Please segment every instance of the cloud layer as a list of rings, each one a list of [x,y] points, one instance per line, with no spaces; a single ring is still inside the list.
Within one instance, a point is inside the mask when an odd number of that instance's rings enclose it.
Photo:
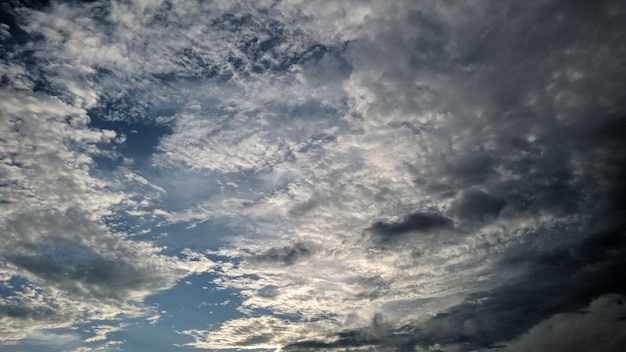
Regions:
[[[178,331],[188,339],[179,348],[367,351],[442,350],[563,350],[599,339],[598,351],[622,346],[620,315],[605,314],[621,309],[624,238],[626,71],[623,65],[626,9],[620,1],[582,2],[547,0],[526,4],[480,1],[475,3],[350,1],[294,1],[241,1],[183,2],[98,1],[82,4],[53,2],[43,5],[6,4],[0,35],[2,46],[0,101],[1,198],[0,309],[4,344],[35,339],[50,330],[90,324],[95,335],[83,339],[85,349],[121,329],[118,322],[157,314],[143,301],[159,292],[171,292],[180,279],[237,294],[237,309],[217,322],[194,313],[204,324]],[[196,273],[211,273],[211,282],[197,282]]]

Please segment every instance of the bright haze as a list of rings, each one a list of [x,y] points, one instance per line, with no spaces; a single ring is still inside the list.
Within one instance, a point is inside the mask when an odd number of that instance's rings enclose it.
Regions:
[[[379,351],[481,351],[626,352],[626,5],[625,1],[270,0],[162,1],[158,0],[10,1],[0,3],[0,351],[53,351]]]

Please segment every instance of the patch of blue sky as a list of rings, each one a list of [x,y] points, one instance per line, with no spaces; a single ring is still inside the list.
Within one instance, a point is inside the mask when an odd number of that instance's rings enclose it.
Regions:
[[[128,158],[132,159],[135,168],[145,168],[150,166],[150,157],[154,153],[161,138],[167,134],[171,133],[171,129],[168,125],[158,124],[153,121],[142,121],[136,122],[107,120],[90,115],[91,120],[90,126],[97,129],[112,130],[116,132],[118,136],[124,136],[125,139],[123,143],[115,144],[111,146],[112,151],[116,152],[118,158],[101,156],[95,160],[97,168],[107,170],[111,170],[118,166],[121,162],[120,157]]]
[[[147,180],[166,191],[161,200],[160,208],[169,212],[183,211],[210,201],[212,196],[249,197],[251,201],[286,187],[291,180],[289,174],[278,174],[271,170],[263,170],[259,171],[253,170],[226,173],[206,170],[174,169],[162,168],[158,170],[153,169],[142,174]]]
[[[166,193],[163,197],[162,202],[163,210],[170,211],[178,211],[187,209],[196,205],[200,202],[205,201],[211,196],[220,192],[222,187],[219,182],[221,174],[213,172],[203,172],[187,169],[168,169],[163,168],[159,169],[147,170],[142,175],[150,182],[164,189]]]
[[[7,281],[3,281],[7,284],[4,284],[1,280],[0,283],[0,293],[4,292],[2,288],[8,286],[13,287],[20,287],[23,285],[28,283],[28,281],[26,278],[19,276],[11,276]]]
[[[121,331],[109,334],[109,340],[122,341],[121,350],[128,352],[141,352],[145,351],[164,352],[169,352],[175,350],[191,350],[193,349],[182,347],[174,347],[174,345],[188,343],[188,339],[172,330],[170,326],[151,325],[147,323],[140,323],[132,325]]]
[[[159,246],[165,246],[163,253],[169,255],[176,255],[186,248],[190,248],[197,251],[211,250],[215,250],[222,245],[224,245],[224,241],[229,237],[236,234],[233,230],[226,226],[212,221],[206,221],[192,227],[185,223],[180,223],[153,228],[150,233],[139,237],[154,241]]]
[[[155,307],[160,313],[160,318],[157,322],[143,319],[122,330],[109,334],[110,339],[124,341],[124,351],[145,351],[148,347],[155,351],[171,351],[174,345],[182,345],[192,341],[190,337],[177,332],[185,330],[196,329],[217,328],[220,323],[231,319],[239,318],[244,315],[235,308],[241,304],[241,298],[238,293],[232,290],[219,288],[212,281],[216,278],[215,274],[205,273],[198,275],[190,276],[180,281],[171,289],[148,297],[145,301],[146,305]],[[181,346],[176,349],[188,350]]]

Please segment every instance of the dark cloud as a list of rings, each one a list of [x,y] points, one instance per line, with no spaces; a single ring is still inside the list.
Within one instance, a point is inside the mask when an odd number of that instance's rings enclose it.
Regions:
[[[13,304],[4,304],[0,305],[0,318],[6,317],[24,320],[38,320],[55,319],[56,311],[50,307],[28,307],[24,305],[20,302],[17,302]]]
[[[486,181],[489,176],[494,172],[495,163],[492,157],[482,151],[475,154],[459,155],[453,160],[448,161],[447,169],[447,173],[452,176],[463,185],[481,184]]]
[[[285,346],[282,349],[286,351],[299,351],[340,350],[348,347],[372,347],[374,351],[379,347],[393,345],[399,348],[406,347],[410,347],[405,345],[405,336],[392,336],[393,331],[390,323],[385,321],[381,314],[375,314],[371,322],[371,325],[363,328],[337,333],[336,338],[333,342],[309,341],[302,341]]]
[[[530,335],[522,338],[515,346],[546,346],[557,342],[548,340],[573,331],[579,331],[575,324],[583,316],[574,314],[557,317],[530,330],[534,325],[562,312],[575,312],[583,309],[596,298],[610,294],[626,295],[626,229],[616,229],[595,234],[577,244],[538,255],[525,253],[501,263],[500,269],[504,271],[526,269],[525,275],[511,280],[506,284],[491,291],[472,294],[464,302],[420,324],[411,323],[401,326],[395,326],[379,317],[373,321],[371,326],[337,333],[335,342],[304,341],[286,346],[285,351],[310,351],[322,349],[335,350],[348,347],[373,346],[377,348],[389,347],[393,350],[414,350],[416,346],[423,348],[453,348],[457,351],[471,351],[479,349],[497,349],[528,331]],[[602,346],[619,346],[624,337],[620,334],[611,340],[611,334],[590,333],[575,339],[576,343],[594,344],[593,336],[605,336],[604,345],[599,345],[602,351],[609,351]],[[606,318],[592,310],[592,320],[602,320],[599,326],[610,326],[609,331],[619,331],[613,323],[619,321],[620,317]],[[625,300],[610,296],[610,301],[616,307]],[[555,324],[564,326],[561,332],[549,330]],[[553,350],[562,351],[573,344],[568,342]],[[553,349],[531,349],[515,347],[513,351],[549,350]]]
[[[507,204],[506,200],[488,194],[479,190],[469,190],[465,192],[454,206],[453,210],[456,215],[463,219],[482,221],[495,218],[497,217]]]
[[[545,254],[535,255],[524,253],[501,264],[501,271],[525,269],[527,273],[492,291],[470,295],[466,302],[435,317],[419,327],[421,338],[428,337],[432,342],[446,341],[477,346],[488,346],[515,338],[541,321],[561,312],[572,312],[582,309],[596,297],[611,293],[626,294],[626,232],[623,228],[598,233],[575,245],[560,248]]]
[[[596,299],[582,311],[573,313],[564,313],[555,315],[536,325],[528,332],[515,341],[507,350],[511,352],[540,351],[564,352],[577,350],[586,351],[611,352],[626,350],[626,296],[614,294],[609,294]]]
[[[448,134],[441,136],[441,141],[453,145],[440,154],[441,164],[430,166],[439,170],[425,177],[427,184],[451,189],[482,185],[488,194],[495,188],[510,192],[510,205],[518,210],[537,212],[548,211],[557,214],[571,214],[581,211],[581,204],[592,188],[604,182],[597,178],[598,173],[605,174],[617,160],[611,161],[625,146],[616,135],[619,127],[612,134],[598,125],[614,125],[615,115],[620,116],[625,112],[623,79],[624,69],[617,58],[624,53],[618,39],[625,31],[618,21],[624,17],[623,6],[611,1],[605,2],[587,13],[581,6],[562,1],[550,1],[532,6],[510,3],[481,7],[481,11],[468,11],[471,25],[441,25],[436,10],[427,21],[417,20],[421,16],[411,15],[402,23],[403,33],[420,33],[418,41],[384,26],[369,45],[379,47],[391,57],[389,61],[374,61],[372,69],[385,67],[384,73],[376,78],[381,87],[395,87],[396,106],[386,101],[383,110],[404,109],[417,112],[425,106],[435,105],[450,113]],[[580,162],[583,157],[586,165],[599,167],[595,173],[586,168],[582,173],[597,176],[582,180],[574,162]],[[422,80],[430,95],[405,88],[411,80]],[[417,100],[404,97],[412,92],[431,103],[413,106],[408,103]],[[578,131],[596,129],[596,137],[580,135]],[[429,86],[426,77],[445,77]],[[611,141],[598,143],[600,135]],[[606,149],[601,145],[613,144],[614,148]]]
[[[5,256],[6,260],[18,267],[57,287],[70,292],[75,295],[105,299],[123,300],[134,291],[150,287],[159,282],[164,283],[165,277],[160,278],[152,275],[149,268],[138,267],[135,263],[123,259],[105,258],[88,248],[59,239],[55,242],[41,246],[27,246],[29,254],[10,254]]]
[[[270,249],[264,253],[252,256],[250,260],[255,262],[275,264],[280,264],[289,266],[304,258],[311,256],[315,250],[313,246],[299,242],[292,245],[281,247],[275,247]]]
[[[451,226],[452,222],[451,220],[437,213],[422,213],[418,212],[406,216],[403,220],[394,223],[382,222],[380,221],[373,224],[370,228],[375,234],[386,237],[392,237],[414,231],[421,232],[425,232],[434,229]]]
[[[63,214],[52,212],[33,213],[20,217],[13,218],[5,223],[5,235],[7,240],[2,258],[30,281],[45,288],[54,288],[53,292],[61,292],[72,297],[99,302],[107,302],[113,305],[122,304],[128,299],[145,290],[153,290],[171,285],[173,275],[178,269],[171,267],[154,257],[154,261],[146,260],[144,248],[132,246],[132,242],[125,242],[108,234],[102,227],[85,220],[84,214],[76,211],[69,211]]]

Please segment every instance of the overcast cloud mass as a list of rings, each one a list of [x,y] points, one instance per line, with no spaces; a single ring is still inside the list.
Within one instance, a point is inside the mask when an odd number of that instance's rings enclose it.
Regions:
[[[164,1],[158,0],[12,1],[0,4],[0,350],[7,351],[451,351],[626,351],[626,3],[622,1],[460,1],[266,0]]]

